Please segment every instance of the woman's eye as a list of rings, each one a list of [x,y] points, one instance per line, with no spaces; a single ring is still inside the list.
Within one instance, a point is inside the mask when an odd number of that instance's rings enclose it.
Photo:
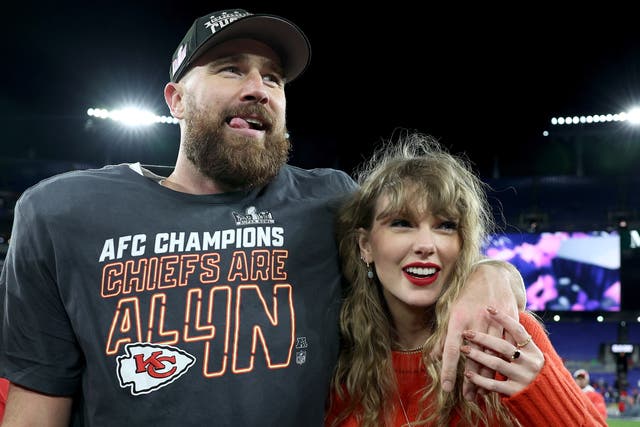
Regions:
[[[444,221],[440,224],[439,228],[447,230],[454,230],[454,231],[458,229],[458,223],[454,221]]]
[[[412,224],[408,221],[403,219],[393,219],[395,220],[391,220],[389,224],[390,224],[391,227],[410,227],[411,225]]]

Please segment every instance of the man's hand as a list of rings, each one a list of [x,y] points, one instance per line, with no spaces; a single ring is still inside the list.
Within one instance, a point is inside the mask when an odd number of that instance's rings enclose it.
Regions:
[[[443,390],[452,391],[455,384],[461,344],[463,344],[462,333],[466,330],[480,331],[502,339],[504,327],[490,320],[486,310],[488,306],[492,306],[517,320],[519,310],[524,310],[526,303],[526,295],[523,281],[518,271],[508,262],[493,260],[483,260],[470,275],[458,299],[453,305],[451,309],[447,333],[443,347],[441,379]],[[486,368],[482,368],[474,361],[467,359],[465,369],[488,378],[493,378],[496,373]],[[468,400],[475,400],[477,388],[465,378],[463,385],[463,395]]]

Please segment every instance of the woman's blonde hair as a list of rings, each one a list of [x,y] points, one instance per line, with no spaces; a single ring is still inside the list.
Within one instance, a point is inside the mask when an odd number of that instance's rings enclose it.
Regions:
[[[422,407],[418,419],[412,425],[434,424],[440,426],[447,426],[457,413],[464,425],[492,424],[505,425],[515,424],[495,393],[490,393],[481,406],[462,398],[462,383],[464,360],[460,360],[454,392],[446,393],[440,387],[440,362],[428,356],[444,341],[450,310],[474,264],[481,258],[481,247],[488,233],[493,230],[492,215],[486,196],[484,183],[475,175],[469,162],[462,157],[449,154],[431,137],[418,133],[404,133],[397,142],[386,142],[358,172],[359,188],[343,206],[339,214],[337,227],[339,247],[347,288],[340,318],[342,348],[333,380],[333,388],[340,398],[348,401],[347,409],[336,419],[335,425],[354,411],[361,426],[376,426],[391,422],[395,414],[394,403],[398,401],[397,388],[392,363],[391,350],[395,339],[393,326],[377,278],[372,280],[367,277],[367,267],[361,259],[358,241],[359,230],[370,230],[374,220],[376,202],[383,194],[389,201],[386,210],[377,215],[432,213],[457,222],[461,243],[461,250],[453,270],[435,305],[425,310],[430,334],[422,350],[423,358],[431,382],[426,384],[421,400]]]

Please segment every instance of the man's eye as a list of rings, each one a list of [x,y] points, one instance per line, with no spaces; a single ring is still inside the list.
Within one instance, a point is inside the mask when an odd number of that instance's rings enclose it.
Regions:
[[[274,86],[282,86],[284,83],[284,79],[281,77],[275,74],[267,74],[263,76],[263,80],[268,83],[273,85]]]
[[[234,66],[226,66],[220,69],[221,74],[222,73],[225,73],[240,74],[240,70],[238,67]]]

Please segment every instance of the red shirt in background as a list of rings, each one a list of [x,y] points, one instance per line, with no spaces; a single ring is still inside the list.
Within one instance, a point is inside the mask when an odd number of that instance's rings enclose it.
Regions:
[[[9,382],[8,380],[1,378],[0,379],[0,422],[2,421],[4,414],[5,406],[8,394]]]

